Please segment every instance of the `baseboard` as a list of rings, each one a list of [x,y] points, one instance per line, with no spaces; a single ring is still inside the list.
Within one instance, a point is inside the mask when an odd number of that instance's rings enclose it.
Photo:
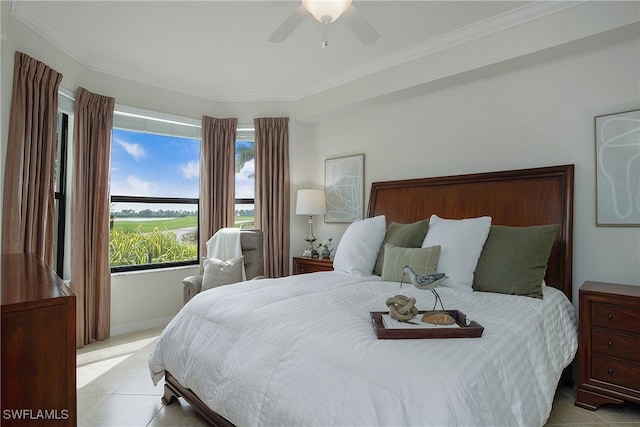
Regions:
[[[152,319],[140,322],[132,323],[114,327],[111,327],[110,332],[110,336],[115,336],[144,330],[157,327],[164,327],[172,320],[173,316],[167,316],[167,317]]]

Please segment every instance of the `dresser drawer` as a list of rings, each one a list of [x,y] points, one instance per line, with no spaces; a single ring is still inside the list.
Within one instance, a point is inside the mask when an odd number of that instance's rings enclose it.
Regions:
[[[629,361],[640,363],[640,336],[632,336],[613,333],[601,330],[591,330],[592,337],[591,342],[593,353],[619,358]]]
[[[594,302],[591,305],[591,317],[593,326],[637,333],[640,329],[640,310],[621,306]]]
[[[592,378],[601,381],[629,388],[635,390],[640,390],[640,365],[636,364],[619,362],[609,359],[602,358],[594,355],[592,362]]]

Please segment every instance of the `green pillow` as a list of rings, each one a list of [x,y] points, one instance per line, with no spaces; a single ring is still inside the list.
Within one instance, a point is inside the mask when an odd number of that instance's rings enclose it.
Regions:
[[[560,226],[555,224],[549,225],[522,227],[513,227],[492,225],[474,273],[473,289],[477,291],[491,292],[542,298],[542,285],[553,243]]]
[[[406,265],[410,266],[417,275],[431,274],[435,274],[440,254],[441,246],[435,246],[424,248],[410,248],[398,247],[388,244],[385,247],[385,255],[382,273],[382,279],[388,281],[401,282],[404,274],[403,270]],[[410,283],[409,277],[405,277],[404,281]]]
[[[374,274],[381,275],[383,268],[385,248],[386,243],[397,247],[414,248],[420,248],[426,235],[429,224],[429,218],[409,224],[404,224],[392,222],[388,227],[378,255],[374,269]]]

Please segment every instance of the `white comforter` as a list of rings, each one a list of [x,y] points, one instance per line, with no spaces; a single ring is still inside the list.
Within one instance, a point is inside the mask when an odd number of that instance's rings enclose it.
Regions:
[[[564,367],[572,361],[577,348],[577,323],[574,308],[560,291],[546,286],[543,300],[523,297],[439,288],[446,309],[458,309],[485,327],[481,338],[460,339],[378,340],[368,312],[386,310],[385,299],[399,293],[417,298],[418,309],[431,309],[434,301],[432,292],[419,290],[410,285],[360,278],[334,272],[323,272],[276,279],[267,279],[220,287],[200,293],[183,308],[163,332],[149,360],[153,381],[158,382],[166,369],[183,385],[193,390],[210,408],[239,426],[331,426],[338,425],[361,426],[453,426],[542,426],[549,416],[555,389]]]

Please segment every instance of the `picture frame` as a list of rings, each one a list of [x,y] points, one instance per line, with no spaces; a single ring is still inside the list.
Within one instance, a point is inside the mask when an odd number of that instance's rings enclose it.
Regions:
[[[345,223],[350,223],[363,218],[364,210],[364,154],[336,158],[326,159],[325,164],[325,190],[327,211],[324,217],[326,222]]]
[[[638,178],[640,174],[640,109],[598,116],[594,120],[595,135],[596,193],[596,226],[640,226],[640,184]]]

